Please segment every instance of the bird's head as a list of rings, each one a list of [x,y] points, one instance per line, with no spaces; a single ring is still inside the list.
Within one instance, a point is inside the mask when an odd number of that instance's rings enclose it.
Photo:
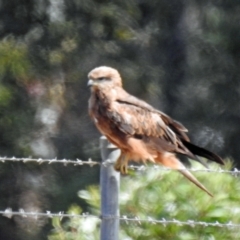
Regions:
[[[109,67],[105,66],[101,66],[96,68],[89,72],[88,77],[88,86],[92,88],[102,88],[100,87],[107,88],[116,87],[116,86],[120,87],[122,86],[122,82],[121,77],[119,73],[116,69]]]

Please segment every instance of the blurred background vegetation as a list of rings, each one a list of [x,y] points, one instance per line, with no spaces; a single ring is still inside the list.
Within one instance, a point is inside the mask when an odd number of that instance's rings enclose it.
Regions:
[[[190,136],[193,142],[216,152],[222,156],[234,159],[234,165],[240,167],[239,157],[240,115],[240,44],[239,20],[240,2],[236,0],[174,0],[170,1],[124,0],[109,1],[79,0],[2,0],[0,6],[0,156],[55,158],[84,159],[92,158],[99,161],[98,139],[100,135],[88,118],[87,103],[89,92],[86,86],[88,72],[96,66],[105,65],[117,68],[123,76],[125,88],[131,93],[145,100],[183,123],[190,131]],[[67,211],[70,205],[75,203],[84,210],[87,206],[86,201],[77,195],[78,190],[85,189],[87,185],[98,183],[100,169],[86,167],[40,166],[33,164],[5,163],[0,166],[0,210],[11,206],[15,211],[22,207],[27,211]],[[44,221],[30,222],[18,218],[8,219],[0,216],[0,239],[16,240],[23,239],[46,239],[52,227],[50,223]]]
[[[193,184],[186,184],[186,180],[176,172],[164,171],[159,171],[155,169],[136,173],[129,177],[123,178],[121,182],[120,201],[120,212],[131,218],[137,217],[140,219],[160,219],[171,220],[176,219],[184,222],[190,220],[198,222],[204,222],[213,223],[217,222],[227,224],[231,218],[232,223],[239,223],[240,219],[239,212],[240,211],[239,204],[240,192],[239,179],[230,175],[223,173],[218,173],[206,175],[208,173],[195,173],[202,183],[210,187],[215,197],[211,198],[197,189]],[[146,240],[150,239],[157,240],[215,240],[239,239],[239,227],[217,227],[192,225],[192,226],[172,224],[167,225],[159,224],[152,224],[144,221],[134,222],[122,220],[120,226],[119,239],[124,240]],[[99,239],[100,224],[100,219],[90,218],[85,219],[73,218],[61,222],[58,217],[52,220],[54,228],[49,235],[49,240],[95,240]],[[89,205],[88,210],[95,215],[99,215],[100,202],[99,195],[99,188],[96,186],[92,186],[84,190],[79,191],[79,197],[86,200]],[[68,213],[80,214],[82,211],[79,206],[73,205],[69,209]],[[195,163],[193,167],[199,169],[203,168]],[[225,169],[230,169],[231,165],[229,161]],[[210,168],[217,170],[216,166],[212,163]],[[219,186],[221,186],[221,190],[219,192]]]

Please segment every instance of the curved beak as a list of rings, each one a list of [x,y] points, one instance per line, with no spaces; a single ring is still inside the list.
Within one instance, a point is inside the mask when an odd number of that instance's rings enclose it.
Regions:
[[[94,83],[95,82],[91,79],[90,78],[87,84],[88,87],[91,87]]]

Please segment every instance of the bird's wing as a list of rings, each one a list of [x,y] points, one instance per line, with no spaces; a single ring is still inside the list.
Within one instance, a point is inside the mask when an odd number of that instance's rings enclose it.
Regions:
[[[187,130],[179,123],[173,120],[169,117],[161,112],[155,109],[151,106],[145,102],[135,97],[128,94],[123,90],[123,91],[118,90],[118,96],[116,100],[112,104],[110,109],[105,113],[112,123],[118,127],[121,131],[129,135],[136,137],[147,136],[149,137],[160,138],[168,142],[169,144],[177,146],[179,143],[179,137],[181,137],[187,141],[188,141],[188,137],[185,133]]]
[[[189,141],[189,139],[186,133],[188,131],[182,124],[177,121],[174,120],[170,117],[164,113],[154,108],[150,105],[143,101],[129,94],[123,90],[124,91],[118,91],[118,95],[117,102],[121,105],[118,107],[122,108],[122,107],[127,109],[128,108],[134,111],[140,112],[140,114],[144,113],[146,112],[148,116],[147,119],[149,119],[148,122],[153,129],[156,129],[156,126],[154,128],[154,125],[159,125],[165,130],[172,131],[181,139],[186,140],[184,141]],[[145,119],[146,117],[147,116],[142,117]],[[144,130],[144,125],[141,129],[143,128]]]

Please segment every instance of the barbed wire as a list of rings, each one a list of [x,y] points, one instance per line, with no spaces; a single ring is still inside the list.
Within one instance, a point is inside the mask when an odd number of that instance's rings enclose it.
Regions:
[[[240,174],[240,170],[239,170],[236,168],[235,168],[232,170],[225,170],[219,167],[218,169],[205,169],[199,168],[201,169],[195,168],[186,168],[186,170],[193,172],[197,172],[214,173],[228,173],[237,176]],[[128,168],[134,170],[141,171],[145,171],[149,169],[161,170],[166,171],[178,171],[177,169],[173,169],[169,168],[159,165],[155,165],[149,166],[143,165],[139,166],[133,165],[129,165]]]
[[[22,208],[18,211],[12,211],[12,208],[8,208],[3,211],[0,211],[0,214],[8,218],[12,218],[14,216],[20,216],[25,218],[29,217],[37,219],[42,217],[51,218],[57,217],[61,219],[66,217],[71,218],[97,218],[100,220],[102,220],[117,219],[126,223],[127,224],[133,222],[141,225],[142,223],[159,224],[163,225],[164,226],[171,225],[171,224],[179,226],[189,226],[194,227],[198,226],[209,227],[220,227],[235,228],[235,227],[239,228],[240,224],[233,223],[230,221],[226,223],[219,223],[218,221],[214,222],[195,221],[193,220],[181,221],[176,219],[168,220],[164,218],[160,219],[161,220],[151,218],[151,217],[144,218],[134,217],[128,217],[127,215],[117,216],[110,215],[106,216],[102,216],[92,215],[88,213],[76,214],[72,213],[68,214],[64,213],[65,212],[52,213],[49,211],[45,212],[47,213],[35,212],[25,212]]]
[[[66,166],[70,164],[70,165],[77,166],[87,165],[91,167],[95,166],[99,166],[102,165],[106,167],[110,164],[113,164],[113,162],[109,160],[106,160],[106,161],[102,163],[98,161],[94,161],[90,158],[87,160],[81,160],[77,158],[76,160],[66,159],[56,159],[58,158],[50,159],[35,158],[29,157],[25,158],[7,157],[0,157],[0,162],[4,163],[7,162],[24,162],[22,163],[34,162],[40,165],[41,164],[45,163],[49,164],[58,163],[62,164]],[[196,172],[215,173],[228,173],[233,175],[236,176],[240,175],[240,171],[236,167],[232,170],[226,170],[220,168],[220,167],[217,169],[205,169],[189,168],[185,168],[188,170],[192,172]],[[176,169],[172,169],[164,167],[160,165],[156,165],[155,164],[151,165],[129,165],[128,168],[135,171],[146,171],[150,169],[160,170],[167,171],[177,171]]]
[[[77,160],[63,159],[61,160],[56,158],[52,159],[33,158],[30,157],[26,158],[25,158],[7,157],[0,157],[0,162],[4,163],[5,162],[24,162],[22,163],[34,162],[39,164],[46,163],[48,164],[59,163],[66,165],[71,164],[75,166],[89,165],[91,167],[96,165],[100,165],[100,162],[94,161],[90,158],[88,160],[84,160],[76,159]]]
[[[197,226],[212,227],[228,227],[226,228],[240,227],[240,224],[237,224],[233,223],[230,221],[227,223],[219,223],[218,221],[214,222],[195,221],[193,220],[182,221],[174,219],[170,220],[165,220],[167,219],[163,218],[160,220],[154,219],[150,217],[148,217],[145,219],[137,218],[139,217],[130,218],[126,216],[123,216],[118,219],[123,220],[128,224],[130,222],[135,222],[141,225],[144,221],[145,222],[152,224],[161,224],[165,226],[173,224],[178,226],[182,226],[185,225],[193,227]]]
[[[90,217],[99,218],[99,216],[92,215],[88,213],[77,214],[71,213],[73,214],[68,214],[61,211],[57,213],[51,213],[51,211],[46,211],[46,213],[36,212],[25,212],[25,210],[23,209],[19,209],[19,211],[12,211],[12,209],[10,208],[8,208],[3,211],[0,211],[0,214],[8,218],[12,218],[14,216],[21,216],[26,218],[27,217],[32,217],[36,219],[40,217],[44,217],[49,218],[58,217],[61,219],[65,217],[72,217],[83,218]]]

